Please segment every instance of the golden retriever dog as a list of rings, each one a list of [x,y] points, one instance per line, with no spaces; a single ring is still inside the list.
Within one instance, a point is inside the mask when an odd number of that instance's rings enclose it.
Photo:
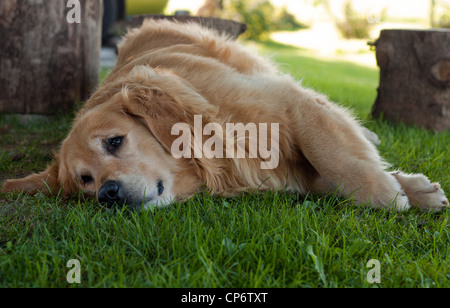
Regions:
[[[430,182],[424,175],[387,171],[388,164],[383,161],[374,144],[377,140],[376,135],[363,127],[347,110],[329,101],[325,96],[303,87],[291,77],[280,73],[273,64],[225,36],[195,24],[180,24],[175,22],[147,20],[140,29],[130,30],[120,47],[117,64],[108,77],[79,112],[53,163],[43,172],[23,179],[6,181],[1,192],[22,191],[31,194],[39,192],[69,195],[83,192],[96,197],[99,202],[109,207],[126,205],[136,209],[168,205],[173,202],[185,200],[199,192],[205,191],[224,196],[231,196],[246,192],[278,190],[301,194],[336,194],[352,198],[357,205],[401,211],[414,207],[438,211],[449,205],[444,193],[439,184]]]

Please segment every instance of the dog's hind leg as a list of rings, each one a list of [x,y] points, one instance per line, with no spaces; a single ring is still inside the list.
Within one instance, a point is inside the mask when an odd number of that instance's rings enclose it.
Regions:
[[[397,171],[390,174],[399,182],[409,199],[410,206],[428,210],[439,211],[450,205],[439,183],[431,183],[427,177],[421,174],[407,174]]]

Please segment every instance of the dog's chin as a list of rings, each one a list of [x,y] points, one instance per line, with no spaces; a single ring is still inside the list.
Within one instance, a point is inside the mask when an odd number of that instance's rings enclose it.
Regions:
[[[175,202],[175,198],[171,197],[155,197],[151,198],[143,198],[138,200],[134,200],[130,198],[126,199],[129,201],[122,204],[117,204],[111,205],[103,204],[105,208],[109,210],[113,210],[114,211],[119,210],[123,210],[139,212],[144,210],[152,210],[156,208],[163,208],[168,207]],[[99,204],[103,205],[100,201]]]
[[[168,197],[161,197],[163,198],[159,198],[145,202],[141,203],[143,204],[140,209],[149,210],[156,208],[162,208],[169,207],[175,201],[174,198]]]

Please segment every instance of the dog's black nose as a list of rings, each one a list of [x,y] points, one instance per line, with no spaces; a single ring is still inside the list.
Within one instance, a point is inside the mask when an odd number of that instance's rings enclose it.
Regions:
[[[120,182],[115,181],[108,181],[103,184],[98,193],[98,200],[100,203],[104,203],[108,208],[112,208],[115,204],[121,206],[125,203],[125,198],[122,191]]]

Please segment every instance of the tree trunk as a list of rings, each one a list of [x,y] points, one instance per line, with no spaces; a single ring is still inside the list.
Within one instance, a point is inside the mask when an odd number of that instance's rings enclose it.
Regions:
[[[102,0],[63,1],[59,0],[0,0],[0,112],[27,114],[53,114],[58,111],[72,111],[76,102],[87,98],[97,85],[99,80],[99,74],[101,34]],[[68,17],[79,17],[80,24],[75,22]],[[76,13],[77,4],[81,4]]]
[[[404,123],[441,131],[450,129],[450,30],[439,29],[431,30],[382,30],[379,40],[375,43],[377,51],[377,61],[380,68],[380,83],[377,99],[373,108],[373,114],[376,118],[383,113],[383,117],[391,121],[400,121]]]
[[[430,0],[430,13],[429,20],[431,27],[435,27],[435,18],[436,4],[436,0]]]

